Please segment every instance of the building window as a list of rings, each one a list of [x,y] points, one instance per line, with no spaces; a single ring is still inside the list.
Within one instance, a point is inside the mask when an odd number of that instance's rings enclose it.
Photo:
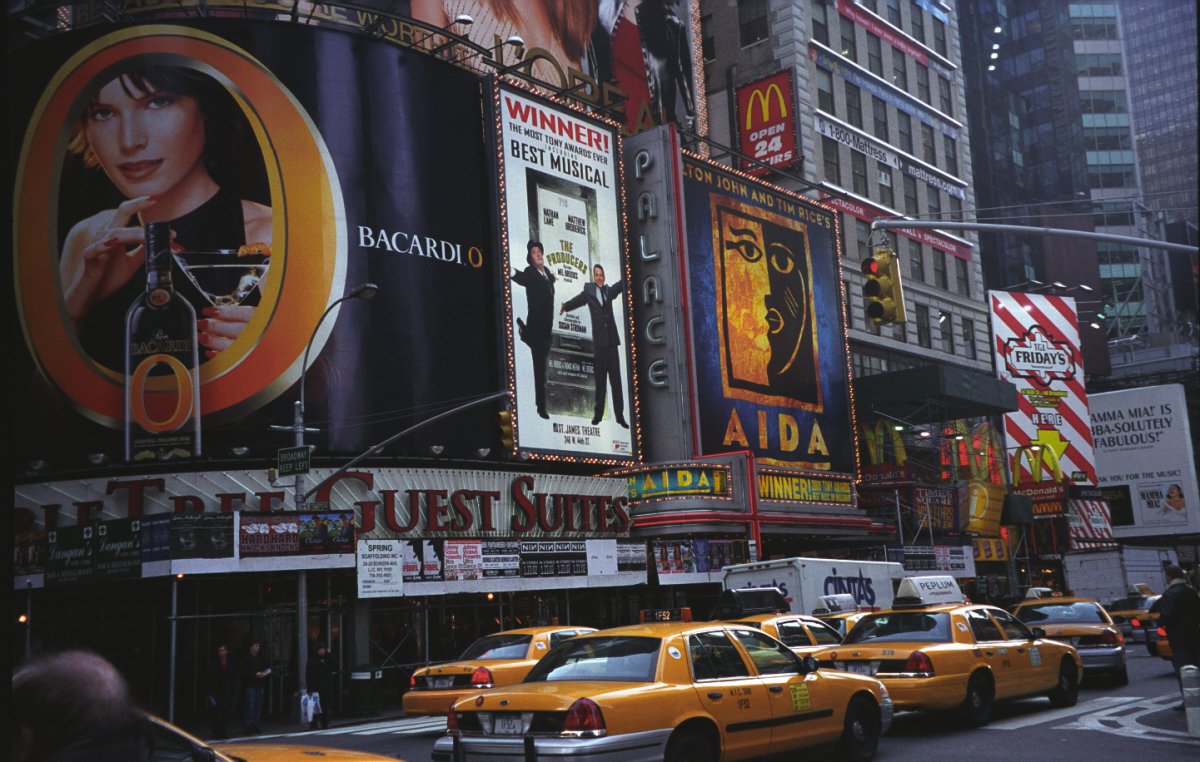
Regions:
[[[944,57],[948,55],[946,28],[945,24],[934,17],[933,22],[934,48],[936,52],[940,55]]]
[[[962,200],[956,196],[951,194],[949,197],[949,205],[951,212],[950,218],[953,220],[963,220],[962,209]]]
[[[922,10],[916,2],[910,2],[910,14],[911,32],[912,36],[920,42],[925,44],[925,30]]]
[[[969,359],[976,359],[977,355],[975,341],[973,320],[962,318],[962,340],[965,356]]]
[[[935,280],[935,285],[944,290],[948,290],[947,253],[937,249],[933,249],[932,258]]]
[[[812,10],[812,36],[814,40],[826,45],[829,45],[828,18],[826,6],[820,2],[815,2],[811,4]]]
[[[923,248],[922,244],[915,240],[911,239],[907,239],[909,252],[909,269],[910,277],[916,282],[925,282]]]
[[[887,18],[890,23],[898,28],[901,28],[901,21],[900,0],[887,0]]]
[[[712,20],[711,13],[701,17],[702,41],[702,56],[705,63],[711,62],[716,59],[715,44],[715,40],[713,36],[711,26]]]
[[[940,191],[936,186],[927,183],[928,214],[930,218],[937,219],[941,215],[940,195]]]
[[[929,307],[926,305],[915,305],[917,336],[917,341],[919,346],[923,348],[932,348]]]
[[[872,255],[870,243],[871,231],[869,222],[856,218],[855,222],[856,244],[860,261],[864,260]]]
[[[855,34],[855,26],[852,20],[839,14],[840,24],[841,50],[842,55],[852,61],[857,62],[857,54]]]
[[[742,0],[737,4],[738,11],[740,34],[740,46],[745,47],[760,41],[767,39],[769,30],[768,18],[769,0]]]
[[[902,150],[910,155],[914,153],[911,117],[907,114],[899,111],[897,115],[899,145]]]
[[[895,208],[894,195],[892,177],[892,170],[890,166],[882,162],[878,162],[877,166],[879,183],[879,200],[882,205],[888,208]]]
[[[859,4],[873,13],[878,14],[877,5],[877,0],[859,0]]]
[[[875,136],[887,143],[889,135],[887,109],[887,103],[878,97],[872,96],[874,131]]]
[[[926,162],[931,165],[936,166],[936,151],[934,134],[934,130],[930,125],[922,124],[921,128],[923,152],[923,157]]]
[[[822,151],[824,167],[825,180],[835,185],[841,185],[840,176],[839,144],[833,139],[826,137],[822,137]]]
[[[968,261],[959,257],[955,257],[957,289],[957,293],[963,296],[971,296],[971,289]]]
[[[950,313],[943,311],[939,311],[938,319],[939,323],[943,351],[950,354],[955,352],[953,328],[953,319]]]
[[[928,67],[916,62],[916,72],[917,94],[919,98],[927,104],[931,104],[931,94],[929,72]]]
[[[893,48],[892,53],[892,65],[893,71],[892,80],[892,84],[898,88],[907,92],[908,87],[906,57],[903,53]]]
[[[915,217],[919,215],[919,209],[916,180],[912,176],[904,175],[903,180],[905,203],[905,213],[911,217]]]
[[[865,154],[856,150],[851,149],[850,153],[852,173],[852,187],[854,192],[864,197],[868,197],[866,161]]]
[[[863,128],[863,119],[861,97],[861,91],[859,87],[847,81],[845,83],[846,118],[849,123],[856,127]]]
[[[817,68],[818,106],[820,109],[831,115],[836,115],[834,100],[832,89],[832,76],[830,72],[821,68]]]
[[[943,134],[945,169],[953,175],[958,175],[957,142],[954,138]]]
[[[949,79],[939,76],[939,89],[940,109],[944,114],[953,117],[953,104],[951,83]]]
[[[882,45],[880,37],[867,32],[868,69],[874,74],[883,79]]]

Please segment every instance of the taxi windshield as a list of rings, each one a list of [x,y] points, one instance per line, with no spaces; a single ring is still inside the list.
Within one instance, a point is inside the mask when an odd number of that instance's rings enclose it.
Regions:
[[[1015,613],[1018,619],[1027,624],[1056,623],[1107,623],[1098,604],[1087,602],[1049,602],[1020,607]]]
[[[591,637],[568,640],[552,649],[525,678],[526,683],[582,680],[593,681],[652,682],[655,676],[661,640],[657,638],[614,636],[610,637]]]
[[[909,612],[891,612],[870,616],[859,621],[845,637],[843,643],[911,641],[922,642],[948,642],[952,640],[949,613],[943,612],[907,611]]]
[[[470,645],[462,654],[460,659],[464,660],[473,659],[523,659],[526,655],[533,636],[527,634],[499,634],[479,639]]]

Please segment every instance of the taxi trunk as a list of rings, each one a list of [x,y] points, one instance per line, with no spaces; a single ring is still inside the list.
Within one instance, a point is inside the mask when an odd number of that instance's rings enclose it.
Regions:
[[[938,675],[924,651],[911,645],[883,644],[876,646],[854,644],[827,651],[821,658],[821,665],[852,673],[872,676],[884,683],[890,693],[896,709],[953,709],[962,704],[968,678],[967,674]]]

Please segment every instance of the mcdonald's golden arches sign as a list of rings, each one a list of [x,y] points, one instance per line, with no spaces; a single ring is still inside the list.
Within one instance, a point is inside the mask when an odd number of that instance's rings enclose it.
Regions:
[[[798,146],[793,77],[792,70],[787,69],[736,87],[737,115],[736,125],[739,149],[741,153],[773,168],[784,169],[798,166],[802,159]],[[744,161],[742,169],[752,175],[765,175],[769,170],[760,164]]]

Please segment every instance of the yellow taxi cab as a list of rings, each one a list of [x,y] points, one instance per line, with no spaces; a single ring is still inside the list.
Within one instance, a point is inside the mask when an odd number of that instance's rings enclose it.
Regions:
[[[1028,626],[1042,628],[1049,638],[1068,643],[1075,647],[1086,672],[1108,674],[1120,686],[1128,683],[1126,660],[1125,638],[1104,608],[1094,599],[1074,597],[1046,597],[1022,601],[1011,608],[1013,615]]]
[[[834,628],[814,616],[790,614],[759,614],[732,619],[731,623],[751,626],[764,632],[782,642],[800,656],[813,653],[821,647],[841,643],[841,637]]]
[[[508,762],[538,759],[638,762],[710,762],[748,759],[814,745],[839,744],[843,756],[864,761],[873,758],[881,734],[891,726],[892,706],[886,687],[872,678],[819,668],[810,657],[801,657],[759,629],[725,622],[658,622],[607,629],[566,641],[538,663],[521,684],[466,695],[454,704],[448,716],[448,734],[435,742],[433,760]]]
[[[844,638],[847,632],[861,619],[872,611],[877,609],[865,610],[859,607],[853,595],[847,594],[831,594],[818,598],[818,607],[813,610],[812,614],[830,626],[838,632],[840,638]]]
[[[318,746],[257,743],[221,743],[217,745],[210,745],[161,718],[146,714],[143,735],[152,746],[151,760],[207,760],[211,762],[286,762],[299,759],[319,759],[328,762],[396,762],[396,758],[369,753]]]
[[[1158,597],[1146,583],[1139,583],[1130,587],[1127,595],[1114,600],[1104,607],[1114,623],[1119,627],[1127,642],[1137,642],[1145,637],[1141,624],[1150,618],[1150,608]]]
[[[1041,628],[1030,629],[1011,614],[995,606],[967,603],[952,576],[908,577],[901,581],[892,609],[866,615],[847,635],[840,646],[820,650],[815,656],[822,664],[875,677],[888,686],[897,710],[958,710],[967,726],[978,727],[988,723],[995,701],[1042,694],[1048,695],[1053,706],[1074,706],[1082,673],[1080,657],[1072,646],[1046,638]]]
[[[406,716],[444,715],[452,704],[465,692],[517,683],[558,643],[581,634],[594,632],[596,628],[555,625],[507,630],[482,637],[471,644],[455,661],[428,666],[416,670],[411,677],[409,690],[403,695],[402,704]]]

